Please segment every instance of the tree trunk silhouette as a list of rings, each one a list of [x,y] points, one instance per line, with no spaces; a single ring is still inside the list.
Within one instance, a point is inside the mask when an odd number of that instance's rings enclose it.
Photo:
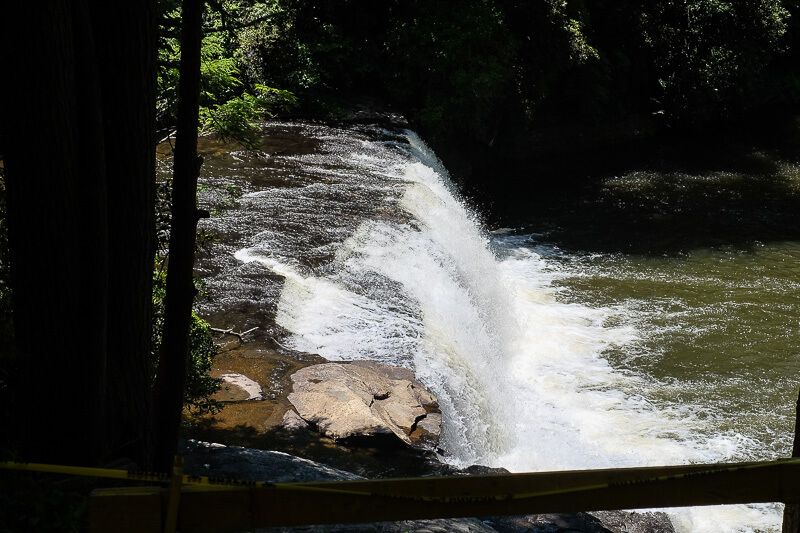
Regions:
[[[155,112],[157,37],[157,14],[155,1],[113,2],[91,0],[94,35],[103,46],[98,46],[98,62],[101,72],[103,125],[105,134],[108,218],[109,279],[108,324],[108,378],[110,385],[106,399],[108,441],[114,456],[126,456],[143,466],[152,460],[152,406],[150,361],[152,320],[152,282],[155,247]]]
[[[6,76],[2,111],[7,140],[5,155],[16,352],[22,371],[12,379],[20,405],[16,423],[23,459],[71,464],[90,464],[125,455],[144,465],[151,455],[148,359],[151,334],[151,289],[154,230],[154,144],[156,24],[154,1],[114,3],[112,8],[96,0],[60,0],[41,5],[17,1],[2,18]]]
[[[93,463],[105,452],[102,428],[106,375],[107,256],[105,162],[96,65],[86,3],[79,1],[62,1],[43,4],[15,3],[16,13],[5,16],[7,98],[4,112],[9,132],[6,158],[9,240],[11,254],[15,333],[18,353],[23,370],[16,384],[24,412],[18,414],[24,459]]]
[[[173,172],[172,215],[165,302],[164,327],[155,393],[156,411],[156,468],[166,472],[171,467],[176,448],[183,403],[189,353],[189,333],[194,292],[193,269],[197,219],[196,194],[200,160],[197,154],[198,119],[200,80],[200,53],[202,37],[202,16],[204,4],[202,0],[182,0],[181,56],[178,95],[177,130]]]

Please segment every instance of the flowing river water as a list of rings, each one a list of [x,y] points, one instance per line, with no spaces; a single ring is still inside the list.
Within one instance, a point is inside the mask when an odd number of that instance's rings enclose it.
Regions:
[[[203,227],[204,231],[236,235],[214,251],[220,261],[204,271],[211,294],[220,302],[234,293],[248,297],[248,307],[284,345],[335,360],[372,359],[409,367],[438,395],[444,416],[442,460],[458,465],[482,464],[522,471],[749,460],[781,457],[789,453],[800,358],[800,243],[787,240],[700,247],[675,255],[565,250],[546,232],[529,229],[490,228],[460,197],[445,168],[414,132],[367,126],[335,127],[298,123],[270,124],[261,151],[249,152],[207,147],[204,184],[209,205],[225,205]],[[754,505],[673,510],[669,514],[680,531],[770,531],[779,529],[780,505]],[[616,187],[645,182],[648,175],[620,177]],[[228,189],[231,197],[220,200],[218,191]]]

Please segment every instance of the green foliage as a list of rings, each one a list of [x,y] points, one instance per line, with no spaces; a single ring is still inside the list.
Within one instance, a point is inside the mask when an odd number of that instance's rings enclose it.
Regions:
[[[296,21],[298,17],[296,2],[288,1],[265,2],[250,18],[264,18],[263,22],[245,28],[236,34],[237,44],[235,54],[248,82],[254,84],[277,85],[295,92],[312,90],[320,85],[320,68],[312,51],[313,46],[309,39],[304,39],[298,31]]]
[[[716,121],[734,119],[767,106],[800,103],[800,71],[796,68],[800,45],[800,4],[795,0],[674,0],[644,3],[638,0],[386,0],[378,3],[365,0],[228,0],[222,3],[225,16],[211,9],[204,20],[208,31],[203,43],[203,128],[251,145],[258,136],[258,121],[294,108],[318,114],[349,102],[382,101],[401,111],[445,153],[448,146],[474,153],[530,136],[531,132],[580,131],[585,126],[608,131],[625,124],[643,124],[649,131],[661,124],[697,128]],[[168,36],[161,51],[163,64],[161,109],[169,110],[175,104],[169,95],[177,78],[177,42]],[[277,87],[291,92],[288,98],[273,98],[280,93],[266,94],[257,87]]]
[[[471,135],[489,143],[495,134],[514,86],[513,44],[503,24],[502,14],[492,2],[484,0],[471,0],[467,2],[419,2],[411,20],[398,20],[390,31],[389,48],[395,73],[388,90],[393,98],[414,110],[414,114],[432,137],[440,137],[450,134],[454,128],[470,130]]]
[[[240,96],[236,96],[220,104],[201,108],[200,113],[200,123],[203,130],[208,132],[212,131],[218,133],[223,139],[232,138],[241,142],[246,146],[254,146],[261,130],[254,120],[261,116],[262,105],[258,99],[249,93],[244,93]]]
[[[246,78],[242,73],[242,56],[239,38],[252,28],[226,31],[216,31],[224,28],[221,14],[207,11],[204,20],[205,27],[214,28],[203,37],[201,52],[201,70],[200,125],[205,133],[213,132],[242,143],[246,146],[253,146],[260,133],[259,122],[278,113],[288,112],[296,105],[297,99],[291,92],[273,88]],[[180,46],[177,37],[168,34],[162,40],[159,50],[160,66],[159,73],[158,122],[163,127],[167,127],[175,122],[179,73]],[[230,13],[245,20],[263,11],[263,5],[259,3],[248,8],[244,3],[228,2],[225,7]],[[180,10],[174,9],[163,17],[173,27],[180,18]],[[253,71],[252,66],[245,65],[249,72]]]
[[[209,376],[213,360],[217,350],[213,342],[209,324],[193,311],[190,329],[190,358],[184,397],[184,404],[194,409],[199,413],[212,413],[219,410],[221,404],[210,397],[219,389],[220,380]],[[166,293],[166,273],[162,270],[155,270],[153,282],[153,330],[151,358],[154,377],[157,365],[161,343],[161,334],[164,322],[164,300]]]
[[[184,404],[195,409],[200,413],[214,413],[221,407],[219,403],[210,398],[218,390],[220,381],[209,376],[213,360],[217,352],[212,337],[209,324],[193,311],[190,329],[190,357],[184,399]],[[161,339],[164,323],[164,302],[166,294],[166,270],[170,224],[171,180],[167,179],[158,183],[156,202],[157,257],[153,280],[153,319],[151,357],[151,375],[155,378],[161,343]],[[201,283],[195,279],[195,287],[199,292],[202,288]]]
[[[190,343],[191,349],[185,401],[189,405],[201,413],[218,411],[221,405],[216,401],[210,397],[219,389],[220,379],[210,377],[209,373],[212,367],[213,358],[217,354],[217,349],[213,342],[209,324],[193,311],[190,332]]]
[[[205,106],[226,101],[234,97],[242,86],[242,82],[239,79],[240,73],[234,58],[229,56],[224,44],[224,39],[221,33],[207,35],[202,39],[201,58],[201,105]]]
[[[297,99],[291,92],[256,84],[255,89],[256,95],[245,92],[222,103],[200,109],[200,122],[203,130],[216,132],[223,138],[232,138],[249,147],[255,146],[261,131],[257,120],[266,117],[273,117],[276,112],[288,111],[297,105]]]
[[[764,81],[760,76],[774,55],[782,51],[784,37],[788,28],[789,13],[780,0],[743,0],[737,1],[707,0],[679,1],[655,2],[642,12],[644,42],[650,49],[655,61],[657,80],[660,91],[659,98],[666,113],[676,121],[698,121],[728,114],[734,108],[748,105],[748,100],[755,99]]]

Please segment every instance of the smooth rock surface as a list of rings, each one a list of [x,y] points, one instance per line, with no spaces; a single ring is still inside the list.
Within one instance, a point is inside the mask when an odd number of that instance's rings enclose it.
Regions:
[[[282,421],[282,426],[289,430],[307,429],[310,425],[304,420],[293,410],[289,408],[284,415]]]
[[[242,374],[234,373],[227,373],[219,376],[222,381],[221,390],[228,390],[232,396],[236,395],[238,400],[263,400],[263,392],[261,386],[254,380]],[[235,395],[234,391],[239,392]],[[242,396],[240,399],[238,396]]]
[[[316,427],[320,433],[337,440],[352,439],[392,440],[393,435],[399,442],[407,445],[434,448],[440,433],[441,419],[436,398],[420,384],[408,370],[372,362],[358,362],[353,364],[329,363],[309,366],[298,371],[291,376],[293,387],[288,399],[302,419]]]

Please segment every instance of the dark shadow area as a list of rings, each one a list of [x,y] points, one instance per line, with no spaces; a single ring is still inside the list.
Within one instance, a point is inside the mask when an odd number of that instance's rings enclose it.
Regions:
[[[222,443],[232,446],[239,446],[264,450],[278,450],[368,478],[405,477],[411,476],[446,475],[457,472],[454,468],[440,463],[432,452],[397,446],[394,442],[379,440],[352,442],[347,445],[322,436],[309,429],[289,430],[282,427],[272,428],[262,432],[257,430],[251,426],[241,425],[231,428],[216,427],[212,417],[200,421],[185,430],[184,436],[203,441]]]
[[[715,132],[705,137],[666,137],[578,153],[547,153],[533,157],[524,164],[496,170],[503,179],[494,180],[495,186],[468,189],[467,195],[486,212],[490,225],[511,227],[543,234],[543,240],[570,250],[594,252],[619,252],[649,254],[675,254],[702,247],[800,239],[800,143],[796,126],[791,125],[768,132],[729,133]]]

